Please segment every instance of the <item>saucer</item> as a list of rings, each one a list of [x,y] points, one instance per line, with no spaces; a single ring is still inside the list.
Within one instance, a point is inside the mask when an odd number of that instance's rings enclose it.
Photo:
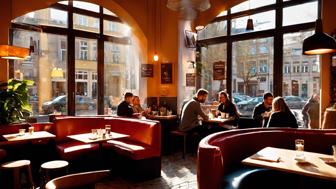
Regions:
[[[98,137],[94,137],[93,136],[89,137],[90,140],[94,140],[98,139]]]

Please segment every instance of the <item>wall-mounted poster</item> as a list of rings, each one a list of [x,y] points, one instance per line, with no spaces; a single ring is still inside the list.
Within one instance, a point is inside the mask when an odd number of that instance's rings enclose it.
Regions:
[[[153,77],[153,64],[141,64],[141,77]]]
[[[189,87],[195,87],[196,85],[196,74],[194,73],[186,73],[186,86]]]
[[[191,31],[185,30],[185,44],[187,48],[196,48],[196,33],[195,33]]]
[[[213,80],[224,80],[226,78],[225,75],[225,62],[223,61],[217,61],[219,62],[214,62],[213,65]]]
[[[165,64],[161,64],[161,84],[171,84],[172,82],[172,63],[163,63]]]

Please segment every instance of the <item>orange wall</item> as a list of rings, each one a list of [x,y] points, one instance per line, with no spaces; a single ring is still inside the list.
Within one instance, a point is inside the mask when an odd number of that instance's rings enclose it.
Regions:
[[[330,55],[324,55],[322,56],[321,67],[321,83],[322,85],[321,90],[322,88],[321,97],[322,101],[321,102],[321,110],[322,115],[325,110],[330,104],[330,66],[331,62],[330,59]],[[336,29],[336,21],[335,23],[336,18],[336,14],[335,10],[336,6],[336,1],[334,0],[323,0],[322,5],[323,10],[322,12],[323,26],[324,32],[328,33],[329,34]]]

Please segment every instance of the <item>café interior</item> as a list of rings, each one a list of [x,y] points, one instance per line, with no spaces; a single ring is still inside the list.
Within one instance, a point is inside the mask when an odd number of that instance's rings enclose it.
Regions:
[[[135,0],[131,1],[115,0],[2,0],[0,10],[0,152],[0,188],[8,189],[43,188],[51,189],[70,188],[162,189],[169,188],[194,189],[317,188],[336,188],[336,0]],[[268,109],[257,114],[258,105]],[[233,112],[226,110],[230,106]]]

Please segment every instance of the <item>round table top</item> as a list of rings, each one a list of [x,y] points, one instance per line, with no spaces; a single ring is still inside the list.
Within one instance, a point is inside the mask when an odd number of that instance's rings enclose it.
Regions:
[[[55,161],[50,161],[42,164],[41,167],[41,168],[46,169],[53,169],[62,168],[68,166],[69,163],[67,161],[61,160],[53,160]]]
[[[18,168],[24,166],[30,165],[30,161],[28,160],[17,160],[19,161],[14,161],[5,163],[0,166],[3,168]]]

